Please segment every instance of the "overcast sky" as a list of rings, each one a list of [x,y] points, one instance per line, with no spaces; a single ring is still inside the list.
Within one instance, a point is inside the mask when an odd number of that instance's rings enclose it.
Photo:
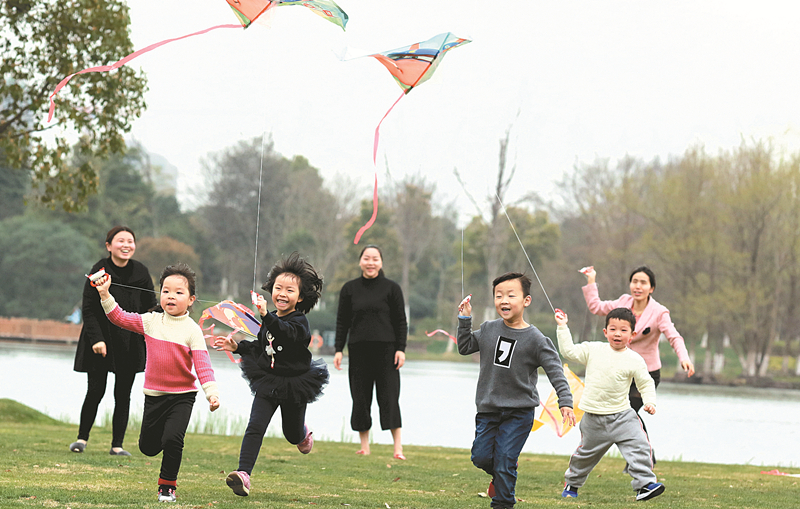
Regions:
[[[402,91],[384,67],[371,57],[342,61],[335,56],[346,49],[355,54],[368,54],[415,43],[447,31],[474,41],[447,53],[434,77],[405,96],[383,123],[378,158],[379,186],[387,181],[384,160],[388,160],[393,179],[420,173],[436,184],[440,200],[456,200],[464,222],[474,211],[451,171],[457,167],[472,195],[481,198],[490,192],[498,162],[499,140],[512,123],[510,156],[519,168],[510,200],[532,189],[547,197],[553,191],[555,182],[577,162],[591,162],[597,157],[616,159],[628,154],[648,160],[680,153],[699,141],[712,153],[738,145],[742,137],[772,138],[777,148],[800,151],[800,8],[796,2],[761,1],[581,2],[408,0],[403,2],[342,0],[338,4],[351,16],[346,32],[299,6],[278,8],[264,23],[241,29],[219,30],[162,47],[129,63],[148,74],[147,111],[133,124],[132,137],[179,168],[181,200],[187,203],[188,190],[199,185],[202,159],[241,140],[271,134],[277,151],[287,157],[303,154],[328,182],[345,174],[364,187],[363,199],[371,199],[373,133],[377,123]],[[237,23],[224,0],[130,0],[131,36],[136,48],[220,24]]]

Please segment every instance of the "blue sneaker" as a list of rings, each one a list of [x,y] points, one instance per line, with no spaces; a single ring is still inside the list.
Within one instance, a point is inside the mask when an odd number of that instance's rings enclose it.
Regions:
[[[641,488],[637,491],[636,500],[641,501],[648,500],[657,496],[661,494],[665,491],[665,486],[661,483],[649,483],[649,484]]]
[[[563,491],[561,496],[564,498],[577,498],[578,496],[578,488],[572,486],[568,484],[565,484],[565,487]]]

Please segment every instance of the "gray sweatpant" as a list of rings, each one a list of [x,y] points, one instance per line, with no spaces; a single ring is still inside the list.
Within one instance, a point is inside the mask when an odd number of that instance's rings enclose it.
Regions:
[[[612,445],[616,444],[621,454],[628,464],[628,472],[633,478],[631,485],[633,489],[637,490],[657,480],[652,468],[650,445],[637,414],[630,408],[619,413],[604,415],[585,413],[580,423],[581,443],[572,456],[565,477],[566,483],[576,488],[583,486],[589,474]]]

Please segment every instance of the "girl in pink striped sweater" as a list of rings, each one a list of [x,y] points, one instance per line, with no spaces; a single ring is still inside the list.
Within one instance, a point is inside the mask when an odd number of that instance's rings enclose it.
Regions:
[[[219,408],[219,394],[202,331],[189,315],[188,310],[196,299],[195,293],[196,275],[185,263],[165,267],[160,279],[160,304],[151,312],[140,314],[126,312],[119,307],[108,290],[111,284],[110,276],[106,275],[98,287],[102,305],[110,321],[116,326],[144,335],[147,348],[144,388],[145,400],[139,443],[140,452],[148,456],[154,456],[163,451],[158,494],[158,501],[174,502],[177,477],[181,462],[185,436],[197,391],[195,380],[199,378],[212,412]]]

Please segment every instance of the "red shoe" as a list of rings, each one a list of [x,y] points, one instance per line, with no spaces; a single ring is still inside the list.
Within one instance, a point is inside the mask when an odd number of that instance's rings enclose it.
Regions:
[[[297,445],[299,451],[304,454],[309,454],[313,447],[314,441],[312,436],[312,432],[308,428],[306,424],[305,429],[306,433],[305,437],[303,441]]]
[[[493,498],[494,498],[495,494],[495,488],[493,482],[493,478],[488,487],[487,492],[488,497]]]

